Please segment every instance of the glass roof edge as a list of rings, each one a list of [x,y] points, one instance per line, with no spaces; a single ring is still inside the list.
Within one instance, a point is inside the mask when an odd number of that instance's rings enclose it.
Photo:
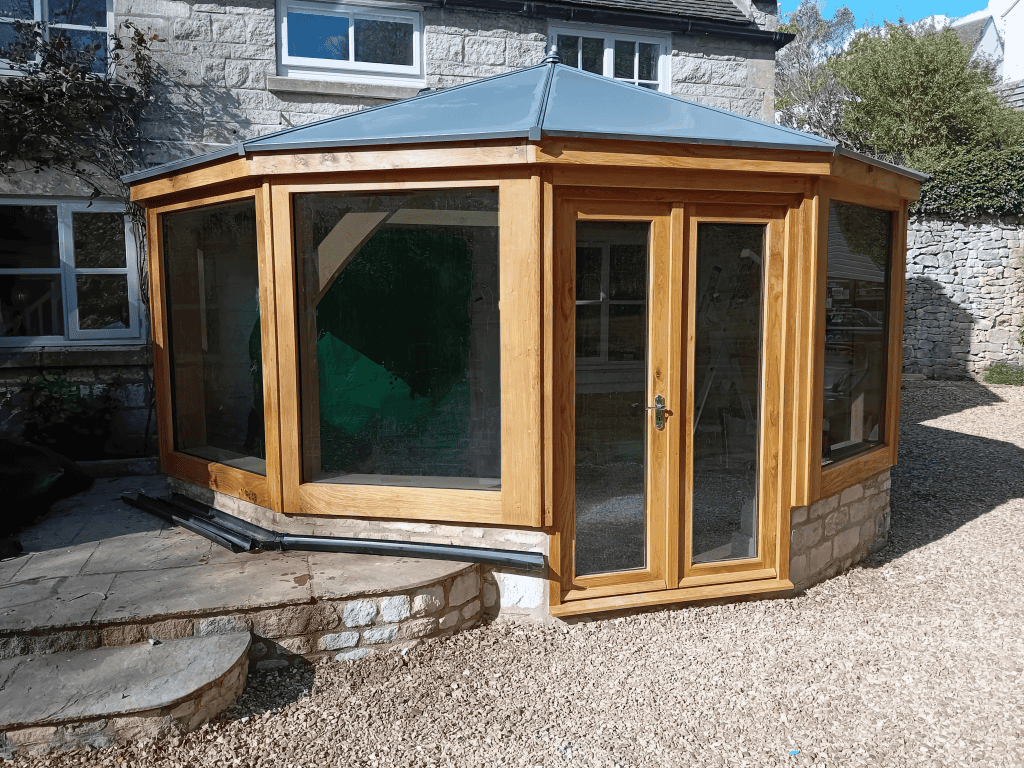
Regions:
[[[650,141],[668,143],[683,143],[707,145],[744,147],[787,150],[816,152],[834,154],[834,147],[826,145],[812,145],[777,142],[752,141],[676,136],[669,136],[654,134],[609,133],[555,130],[544,129],[544,135],[551,136],[636,141]]]
[[[162,175],[226,157],[238,155],[238,145],[235,144],[210,152],[161,164],[149,168],[120,176],[122,182],[131,185]]]
[[[529,129],[519,129],[511,131],[499,131],[459,134],[439,134],[431,136],[379,136],[370,138],[325,140],[287,143],[282,142],[250,148],[252,152],[311,149],[328,149],[334,147],[345,147],[362,146],[373,147],[383,142],[394,144],[429,144],[437,142],[448,142],[512,138],[529,138]]]

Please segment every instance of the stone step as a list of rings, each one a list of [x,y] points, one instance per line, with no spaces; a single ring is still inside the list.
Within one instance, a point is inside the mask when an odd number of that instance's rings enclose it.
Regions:
[[[190,732],[231,705],[244,689],[248,666],[249,633],[233,633],[144,643],[121,647],[13,658],[0,661],[0,757],[10,758],[16,751],[34,753],[56,748],[90,745],[98,748],[122,739],[158,738],[173,732]]]

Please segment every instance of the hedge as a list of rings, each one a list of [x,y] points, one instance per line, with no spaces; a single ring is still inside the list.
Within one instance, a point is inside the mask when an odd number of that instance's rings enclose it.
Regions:
[[[920,200],[910,209],[913,213],[942,215],[956,217],[982,215],[1024,215],[1024,148],[980,151],[947,159],[923,170],[932,174],[932,178],[922,184]]]

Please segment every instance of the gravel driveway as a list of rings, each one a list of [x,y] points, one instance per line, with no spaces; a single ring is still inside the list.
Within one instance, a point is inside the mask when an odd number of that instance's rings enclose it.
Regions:
[[[1022,766],[1024,758],[1024,388],[922,383],[904,389],[901,463],[893,478],[893,527],[890,546],[868,564],[790,599],[656,612],[555,627],[496,624],[423,646],[400,658],[336,664],[282,674],[255,674],[232,716],[178,740],[19,760],[18,765],[206,766],[628,766]]]

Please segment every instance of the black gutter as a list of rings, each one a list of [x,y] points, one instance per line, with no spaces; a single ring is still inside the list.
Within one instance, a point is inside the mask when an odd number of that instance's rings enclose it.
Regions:
[[[683,34],[706,35],[741,40],[763,45],[772,45],[777,51],[795,39],[795,34],[763,30],[753,25],[748,26],[722,21],[713,21],[671,14],[637,13],[583,7],[554,0],[527,1],[519,0],[434,0],[440,7],[462,7],[532,17],[540,17],[562,21],[670,31]]]
[[[234,551],[303,551],[347,553],[460,561],[534,572],[546,572],[545,556],[541,553],[452,545],[322,536],[308,536],[283,533],[266,529],[176,494],[169,499],[157,499],[139,493],[135,498],[123,495],[122,502],[190,530]]]

